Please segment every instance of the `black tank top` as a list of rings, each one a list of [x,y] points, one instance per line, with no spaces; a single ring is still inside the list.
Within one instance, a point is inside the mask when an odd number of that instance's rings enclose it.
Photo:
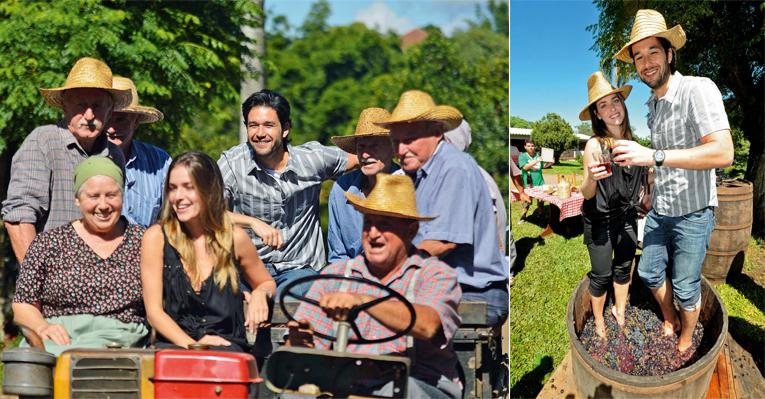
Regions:
[[[584,201],[582,207],[583,220],[586,226],[629,217],[635,218],[637,214],[635,206],[637,202],[641,184],[646,167],[632,166],[628,168],[612,163],[612,176],[597,181],[596,194],[593,198]]]
[[[163,302],[165,311],[191,338],[198,340],[205,335],[218,335],[240,346],[247,351],[249,347],[246,341],[244,319],[243,295],[241,290],[235,294],[229,280],[221,291],[211,275],[203,282],[199,293],[195,292],[188,276],[185,272],[178,253],[175,248],[170,245],[166,236],[164,236]],[[165,341],[164,337],[160,338]]]

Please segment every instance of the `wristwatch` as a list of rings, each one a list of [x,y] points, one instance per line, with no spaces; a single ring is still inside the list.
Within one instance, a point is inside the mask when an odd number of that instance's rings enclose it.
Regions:
[[[663,150],[656,150],[653,154],[653,159],[655,163],[655,166],[660,167],[663,163],[665,159],[665,154]]]

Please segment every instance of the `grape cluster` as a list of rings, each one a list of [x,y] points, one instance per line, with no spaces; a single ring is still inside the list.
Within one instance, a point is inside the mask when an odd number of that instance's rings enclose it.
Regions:
[[[601,339],[595,331],[594,317],[589,317],[579,337],[585,349],[595,361],[607,367],[627,374],[639,376],[657,376],[669,373],[691,364],[704,354],[698,349],[704,333],[702,324],[698,322],[693,334],[691,347],[681,354],[677,349],[678,335],[664,336],[662,320],[650,309],[628,305],[625,314],[625,326],[620,328],[610,311],[610,306],[605,306],[606,339]]]

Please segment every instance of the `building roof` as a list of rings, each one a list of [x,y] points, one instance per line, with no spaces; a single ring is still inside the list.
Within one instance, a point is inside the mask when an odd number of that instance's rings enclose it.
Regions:
[[[424,41],[428,36],[427,32],[419,28],[415,28],[401,37],[401,46],[403,50],[405,50],[410,47],[414,45],[418,44]]]

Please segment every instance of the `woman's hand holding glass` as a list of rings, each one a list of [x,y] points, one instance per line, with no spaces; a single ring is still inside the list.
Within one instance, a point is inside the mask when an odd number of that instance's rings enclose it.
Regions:
[[[612,176],[611,161],[611,156],[610,151],[606,148],[601,148],[600,151],[596,151],[591,154],[593,160],[587,165],[589,172],[591,178],[596,181]]]

